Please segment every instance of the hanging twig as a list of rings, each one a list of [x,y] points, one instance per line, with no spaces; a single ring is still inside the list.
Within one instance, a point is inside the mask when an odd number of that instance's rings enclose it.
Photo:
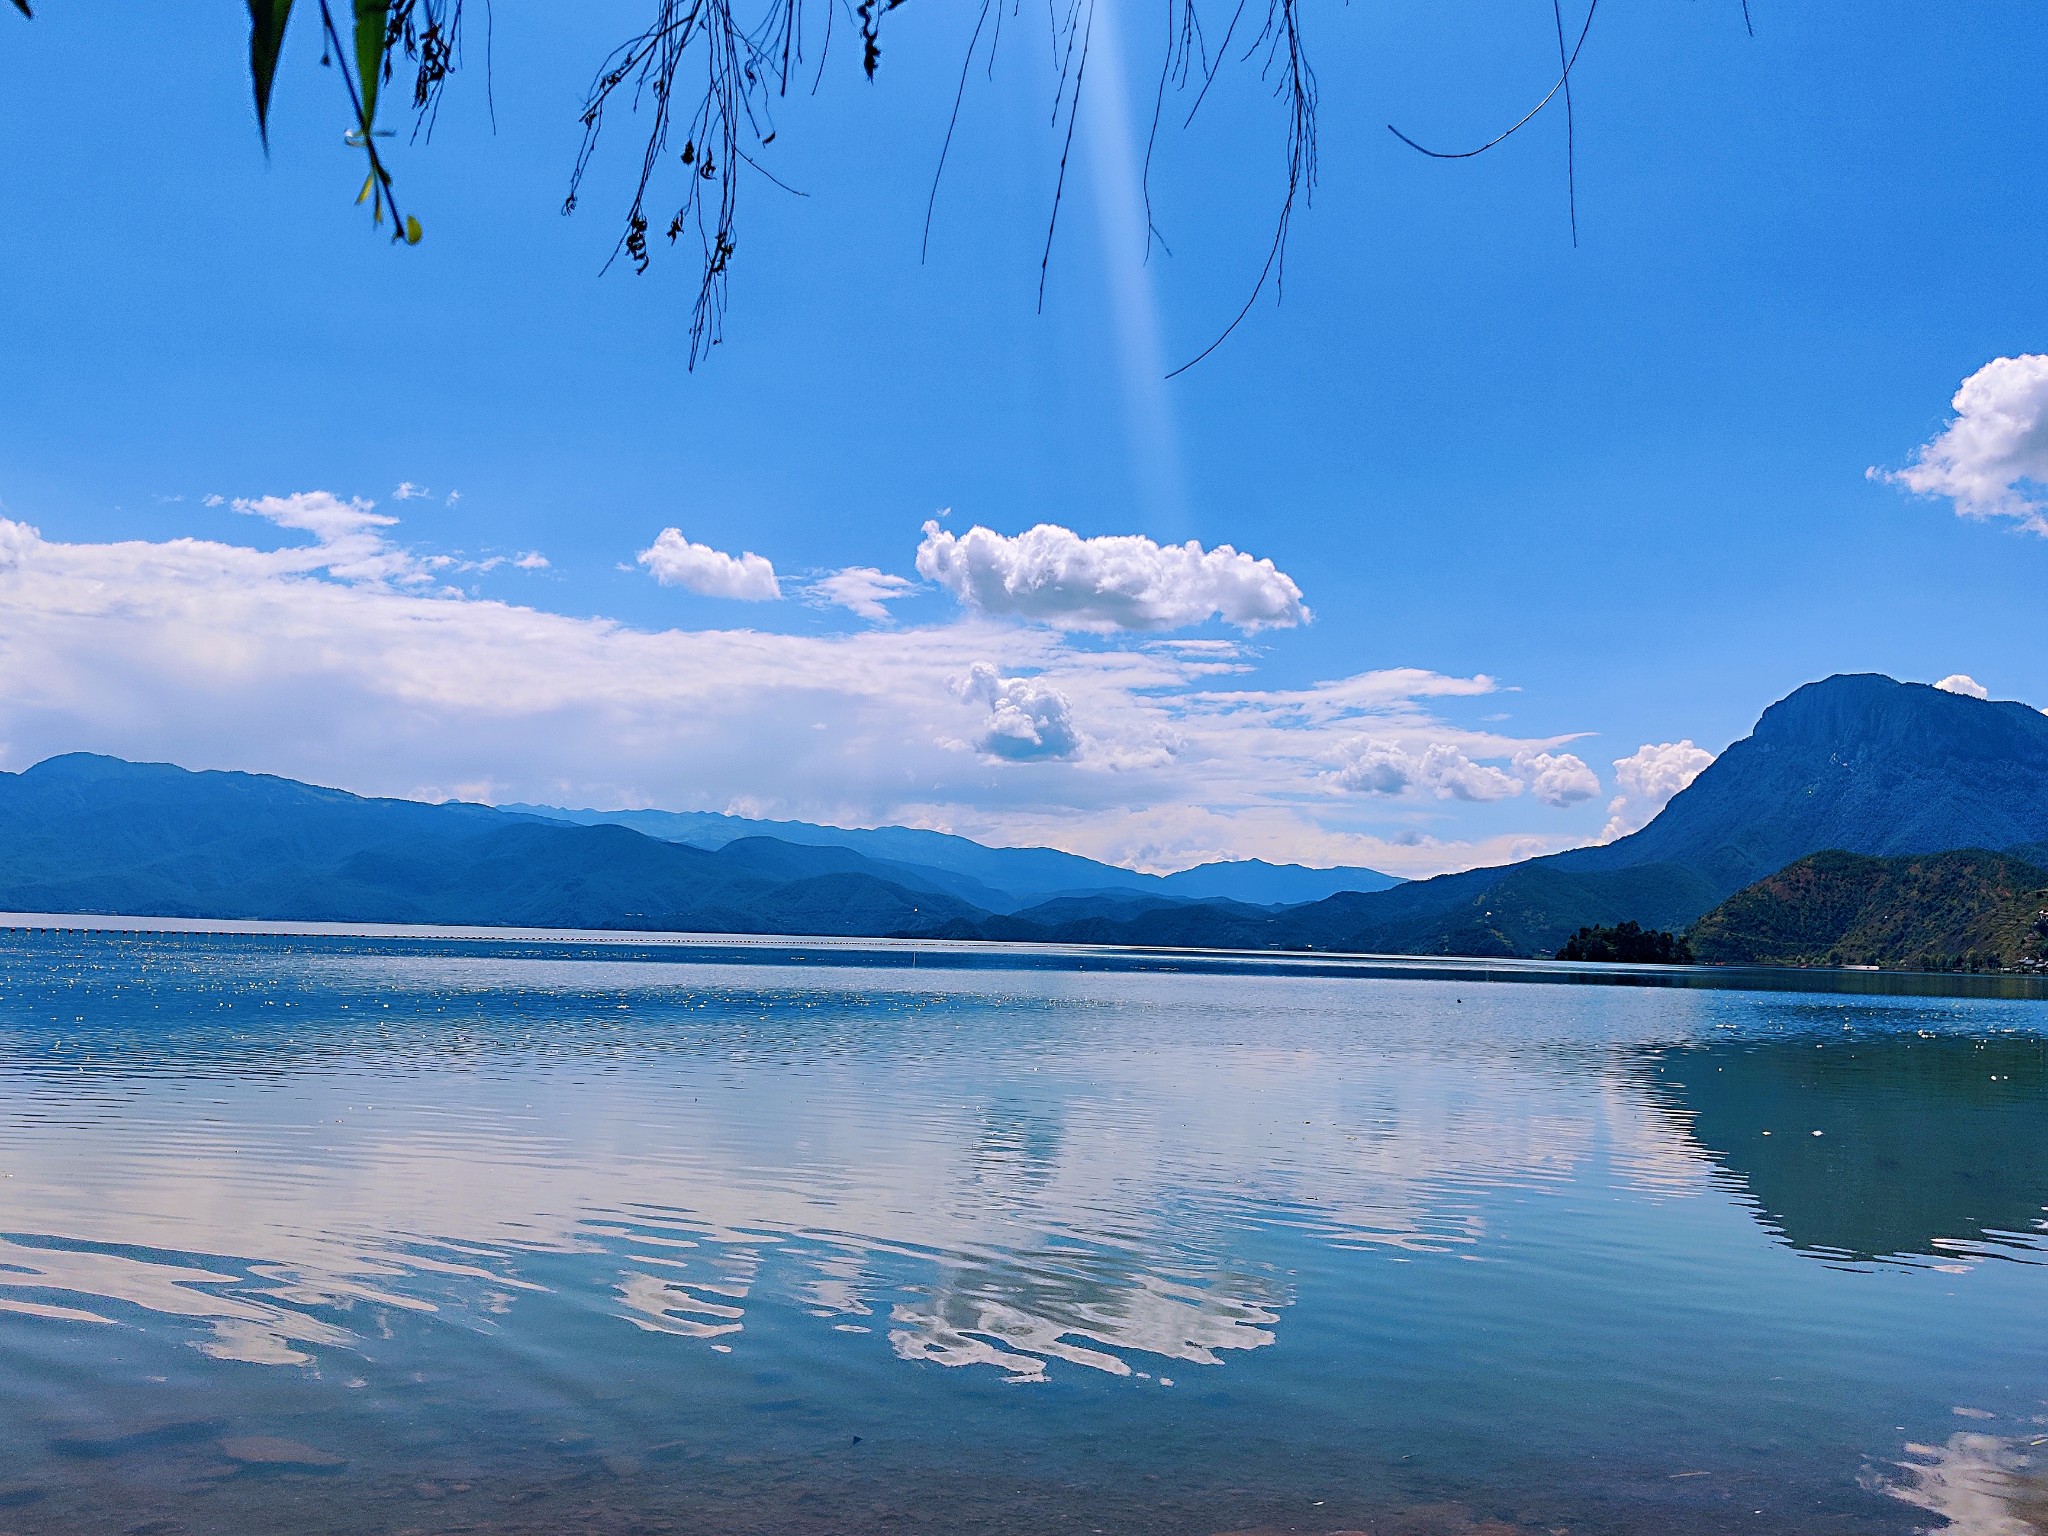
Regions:
[[[1391,124],[1387,125],[1390,133],[1422,154],[1437,159],[1462,159],[1476,157],[1503,142],[1532,120],[1562,91],[1566,90],[1596,13],[1599,0],[1592,0],[1578,40],[1569,57],[1563,61],[1559,79],[1537,104],[1512,125],[1494,138],[1472,150],[1453,152],[1433,150],[1424,146]]]
[[[1308,60],[1300,27],[1299,0],[1271,0],[1267,23],[1247,54],[1265,45],[1268,58],[1263,72],[1270,78],[1276,62],[1285,61],[1285,76],[1275,90],[1289,101],[1286,189],[1267,254],[1250,294],[1223,330],[1199,352],[1165,376],[1170,379],[1184,373],[1210,356],[1239,328],[1271,281],[1277,296],[1283,291],[1286,247],[1297,202],[1311,201],[1317,172],[1316,116],[1318,83]]]
[[[1037,306],[1042,314],[1051,255],[1079,110],[1081,90],[1085,76],[1094,14],[1093,0],[1088,0],[1087,15],[1080,39],[1079,61],[1073,72],[1073,89],[1059,163],[1052,209],[1049,215],[1038,283]],[[1065,82],[1063,73],[1060,95],[1065,95]],[[1056,96],[1055,117],[1057,122],[1058,100]]]
[[[1567,175],[1568,209],[1572,242],[1575,249],[1578,245],[1578,228],[1576,218],[1575,143],[1575,117],[1572,90],[1570,82],[1570,62],[1565,51],[1566,46],[1562,17],[1561,0],[1552,0],[1561,69],[1565,83],[1564,89],[1567,135]]]

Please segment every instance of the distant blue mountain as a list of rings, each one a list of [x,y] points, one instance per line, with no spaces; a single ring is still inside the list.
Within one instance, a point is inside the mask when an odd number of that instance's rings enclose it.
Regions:
[[[757,820],[710,812],[568,809],[512,803],[505,811],[583,824],[609,823],[631,827],[648,835],[712,850],[742,838],[765,836],[791,843],[843,847],[898,869],[918,868],[925,880],[951,879],[940,887],[991,912],[1006,913],[1049,898],[1115,891],[1139,892],[1186,901],[1228,900],[1255,905],[1279,905],[1318,900],[1339,892],[1380,891],[1402,883],[1395,877],[1361,867],[1321,869],[1253,860],[1205,864],[1161,878],[1052,849],[992,847],[950,834],[911,828],[848,829],[794,821]]]
[[[367,798],[260,774],[207,772],[73,753],[0,778],[0,910],[144,915],[894,936],[967,928],[1058,895],[1063,919],[1154,905],[1192,905],[1196,894],[1167,894],[1169,882],[1047,849],[993,849],[942,834],[897,828],[865,833],[719,817],[696,828],[713,846],[695,846],[596,815],[574,820],[528,810]],[[623,812],[618,817],[671,833],[691,818]],[[1241,867],[1255,880],[1288,877],[1270,866],[1215,866],[1226,884]],[[924,865],[891,854],[932,851],[942,861]],[[1002,888],[975,878],[975,868],[1002,876]],[[760,835],[769,824],[796,837]]]
[[[987,914],[929,885],[894,876],[848,850],[816,850],[767,839],[744,839],[715,852],[666,842],[617,826],[576,826],[469,805],[366,798],[259,774],[205,772],[78,754],[49,759],[20,774],[0,774],[0,908],[22,911],[343,921],[444,923],[857,935],[918,934],[945,920],[971,921]]]
[[[1209,863],[1158,878],[1157,890],[1183,900],[1225,899],[1250,904],[1276,906],[1315,901],[1346,892],[1364,893],[1390,889],[1403,883],[1399,878],[1361,867],[1316,868],[1297,865],[1276,865],[1257,859]]]

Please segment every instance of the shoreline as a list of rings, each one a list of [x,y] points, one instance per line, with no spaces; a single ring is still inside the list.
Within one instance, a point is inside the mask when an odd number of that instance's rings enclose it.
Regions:
[[[0,912],[0,936],[300,939],[418,944],[471,944],[605,950],[660,949],[677,952],[674,960],[726,958],[744,963],[803,963],[815,955],[850,963],[938,963],[941,968],[1092,968],[1335,978],[1612,985],[1748,991],[1879,994],[2048,1000],[2048,978],[2023,974],[1884,971],[1849,968],[1698,966],[1296,950],[1240,950],[1043,943],[1031,941],[392,923],[75,913]],[[739,951],[721,958],[708,952]]]

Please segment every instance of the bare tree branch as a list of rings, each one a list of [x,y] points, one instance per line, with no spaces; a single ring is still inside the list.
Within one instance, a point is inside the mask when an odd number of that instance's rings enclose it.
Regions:
[[[1464,159],[1476,157],[1497,146],[1529,123],[1561,92],[1568,91],[1570,79],[1597,12],[1599,0],[1591,0],[1579,37],[1568,58],[1563,59],[1559,79],[1532,108],[1513,124],[1492,139],[1471,150],[1453,152],[1433,150],[1422,145],[1393,125],[1388,125],[1389,132],[1412,148],[1429,157],[1440,159]]]

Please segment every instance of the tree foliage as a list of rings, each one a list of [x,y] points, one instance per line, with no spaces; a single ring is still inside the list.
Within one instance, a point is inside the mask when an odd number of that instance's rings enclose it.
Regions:
[[[1582,926],[1558,952],[1556,958],[1563,961],[1617,963],[1693,964],[1693,955],[1687,939],[1662,930],[1646,930],[1632,919],[1612,926]]]
[[[1882,858],[1829,850],[1799,860],[1734,895],[1700,919],[1690,936],[1705,963],[1813,966],[1860,966],[1937,971],[2048,971],[2048,871],[2011,854],[1964,848],[1943,853]]]

